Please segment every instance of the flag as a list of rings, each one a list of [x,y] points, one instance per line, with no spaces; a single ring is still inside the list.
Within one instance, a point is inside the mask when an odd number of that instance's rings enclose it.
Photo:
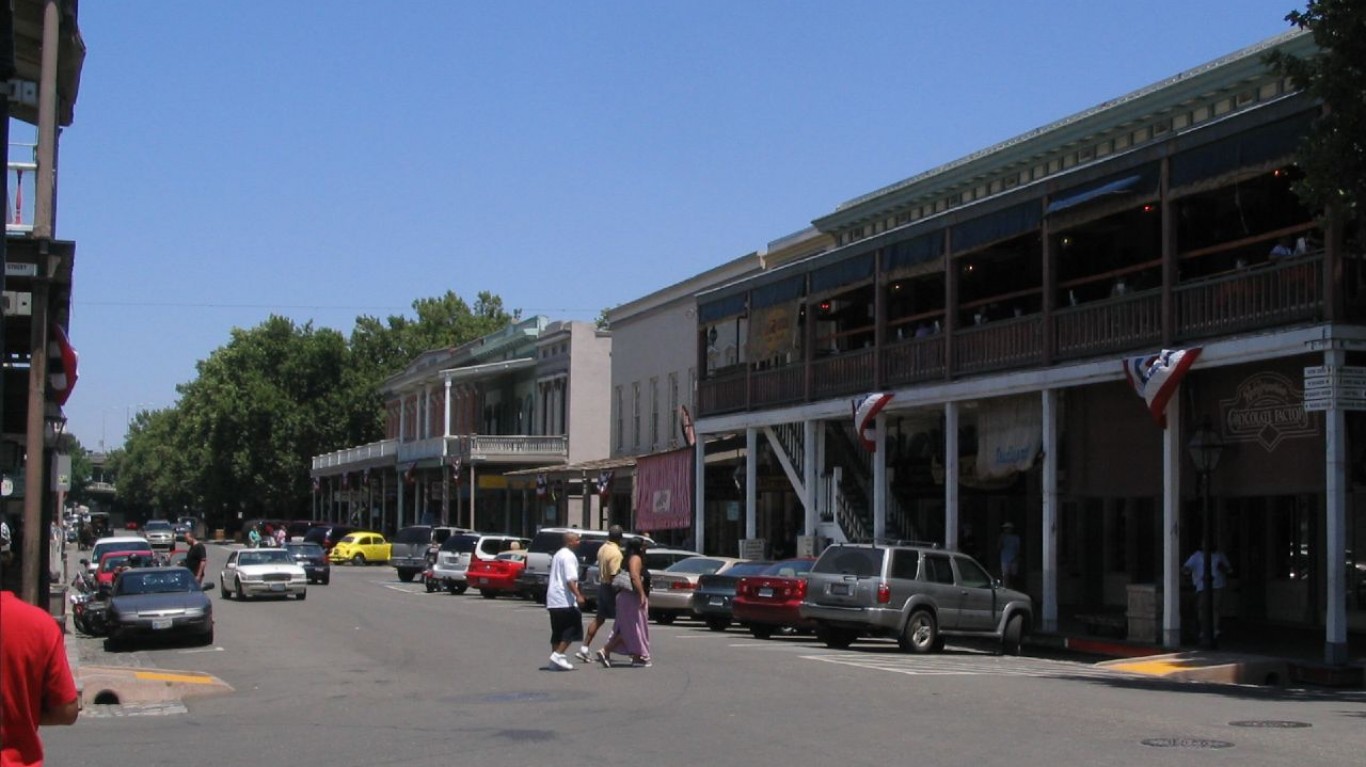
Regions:
[[[314,493],[319,492],[320,488],[320,481],[318,477],[312,477],[312,489]]]
[[[597,480],[597,492],[604,500],[611,494],[611,485],[614,476],[614,472],[609,470],[603,470],[600,474]]]
[[[405,471],[403,477],[406,484],[413,484],[415,481],[415,476],[416,462],[409,464]]]
[[[538,498],[544,498],[547,493],[547,481],[544,474],[538,474],[536,478],[536,494]]]
[[[363,485],[368,486],[370,482],[370,468],[367,467],[362,474],[362,481]]]
[[[686,405],[680,405],[678,409],[680,430],[682,434],[683,444],[688,447],[695,447],[696,439],[694,425],[691,415]]]
[[[855,405],[854,410],[855,429],[865,449],[876,452],[875,419],[882,409],[890,402],[894,395],[888,391],[869,395]]]
[[[451,459],[450,464],[452,481],[456,484],[460,484],[461,480],[462,459],[457,456]]]
[[[49,358],[49,384],[52,390],[53,400],[60,407],[65,405],[76,383],[78,376],[78,356],[76,350],[71,345],[65,330],[59,325],[54,323],[50,325]]]
[[[1158,355],[1148,355],[1126,358],[1123,363],[1126,376],[1138,395],[1144,399],[1152,416],[1159,427],[1166,429],[1166,406],[1189,368],[1201,354],[1201,346],[1189,349],[1163,350]]]
[[[349,489],[349,476],[347,473],[343,473],[341,481],[341,486],[344,491]]]

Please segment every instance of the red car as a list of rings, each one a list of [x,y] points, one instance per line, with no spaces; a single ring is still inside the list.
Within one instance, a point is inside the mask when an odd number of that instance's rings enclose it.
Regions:
[[[95,574],[97,586],[111,586],[118,568],[125,565],[134,566],[129,560],[135,557],[151,560],[151,556],[147,550],[124,550],[108,552],[101,555]]]
[[[492,560],[473,560],[467,572],[467,582],[470,588],[477,589],[484,598],[492,599],[502,594],[512,595],[518,593],[517,578],[522,572],[525,566],[526,551],[521,550],[501,552]]]
[[[815,626],[800,617],[799,608],[806,594],[807,582],[805,576],[813,566],[815,559],[802,558],[777,561],[764,574],[744,577],[739,581],[732,605],[732,613],[735,621],[747,627],[756,639],[769,639],[778,629],[792,628],[811,629]]]

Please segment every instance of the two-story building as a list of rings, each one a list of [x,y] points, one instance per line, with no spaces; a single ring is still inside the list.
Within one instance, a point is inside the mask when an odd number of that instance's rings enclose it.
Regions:
[[[1356,411],[1365,339],[1361,253],[1344,247],[1346,233],[1297,201],[1295,150],[1322,107],[1267,70],[1261,57],[1272,48],[1310,55],[1311,37],[1294,31],[845,203],[814,223],[838,242],[836,249],[702,293],[697,300],[698,436],[746,433],[745,512],[753,515],[764,475],[785,478],[786,503],[801,508],[804,537],[931,540],[975,554],[995,572],[1001,525],[1009,522],[1022,533],[1025,586],[1041,605],[1041,628],[1052,630],[1075,614],[1128,610],[1130,635],[1177,645],[1194,621],[1182,561],[1200,546],[1206,500],[1216,541],[1235,569],[1224,607],[1232,627],[1324,626],[1329,660],[1344,657],[1347,626],[1366,627],[1366,573],[1350,554],[1366,550],[1366,502],[1360,492],[1366,423]],[[1201,350],[1159,424],[1125,374],[1125,360],[1166,349]],[[892,395],[865,435],[856,430],[852,406],[871,393]],[[700,481],[697,527],[723,523]],[[1156,610],[1134,611],[1130,595],[1156,591]],[[730,333],[738,352],[724,359],[712,353]]]

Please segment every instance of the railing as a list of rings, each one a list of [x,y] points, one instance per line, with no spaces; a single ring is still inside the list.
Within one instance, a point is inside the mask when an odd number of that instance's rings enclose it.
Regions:
[[[418,440],[399,442],[396,457],[398,463],[406,464],[428,459],[440,459],[444,457],[444,437],[437,436]]]
[[[746,395],[747,379],[744,370],[738,370],[699,381],[698,392],[699,412],[708,415],[714,415],[744,410],[748,404]]]
[[[392,460],[397,454],[397,439],[387,439],[381,441],[351,448],[315,457],[312,462],[314,470],[333,468],[339,468],[362,463],[372,463],[377,460],[383,459]]]
[[[568,454],[568,438],[564,435],[462,435],[447,438],[447,455],[478,461],[552,461],[566,459]]]
[[[1059,359],[1065,359],[1092,356],[1160,343],[1162,336],[1162,297],[1160,289],[1133,294],[1115,299],[1059,309],[1055,314],[1054,333],[1056,354]]]
[[[955,349],[954,372],[968,374],[1027,366],[1041,362],[1043,358],[1041,317],[1035,316],[992,321],[984,325],[962,329],[955,336]]]
[[[804,456],[806,449],[803,424],[798,423],[781,423],[773,426],[773,432],[779,444],[788,457],[794,469],[799,475],[803,475],[805,464]],[[803,476],[804,482],[809,480]]]
[[[7,158],[8,188],[8,198],[6,202],[5,219],[6,233],[11,234],[26,234],[32,232],[36,197],[37,163],[32,161],[18,161]],[[36,153],[36,146],[28,144],[9,144],[9,154],[33,157]]]
[[[804,367],[799,364],[791,364],[755,372],[750,375],[753,406],[775,406],[801,401],[804,397],[803,383]]]
[[[941,334],[896,342],[885,349],[882,360],[884,382],[889,386],[893,386],[943,378],[946,374],[944,338]]]
[[[1322,253],[1272,265],[1240,270],[1233,273],[1179,286],[1175,290],[1176,312],[1176,336],[1183,339],[1213,336],[1275,326],[1289,322],[1313,320],[1321,316],[1324,293],[1322,286]]]
[[[812,397],[820,398],[871,391],[875,385],[874,372],[874,350],[870,348],[842,353],[817,359],[812,362]]]

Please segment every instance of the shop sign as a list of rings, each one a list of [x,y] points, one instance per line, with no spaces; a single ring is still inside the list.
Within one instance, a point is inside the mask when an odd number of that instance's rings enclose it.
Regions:
[[[1250,376],[1239,383],[1232,398],[1220,401],[1221,422],[1224,439],[1231,442],[1248,442],[1260,444],[1268,452],[1273,452],[1283,439],[1318,435],[1318,424],[1305,409],[1303,389],[1287,376],[1272,372],[1262,372]]]

